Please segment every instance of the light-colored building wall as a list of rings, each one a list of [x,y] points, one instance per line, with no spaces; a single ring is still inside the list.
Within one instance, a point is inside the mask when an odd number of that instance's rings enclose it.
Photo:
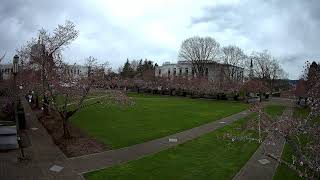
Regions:
[[[88,75],[88,68],[87,66],[77,65],[69,65],[67,69],[68,73],[74,76],[75,77],[87,77]]]
[[[84,77],[88,76],[88,68],[87,66],[79,65],[68,65],[68,68],[66,69],[68,72],[69,73],[75,77]],[[11,78],[12,76],[12,64],[0,64],[0,80],[7,80]],[[35,66],[35,69],[37,69],[39,68]]]
[[[243,73],[244,69],[239,67],[223,64],[218,63],[214,62],[211,62],[206,64],[205,69],[205,77],[212,81],[220,80],[224,80],[220,78],[227,78],[227,76],[229,76],[227,72],[233,72],[233,79],[239,81],[243,81]],[[189,62],[185,62],[179,61],[176,64],[167,62],[165,63],[161,66],[156,67],[155,72],[155,77],[172,78],[178,76],[191,78],[196,76],[192,69],[192,64]]]
[[[11,64],[0,64],[0,80],[7,80],[11,78],[12,76],[12,69],[13,65]]]

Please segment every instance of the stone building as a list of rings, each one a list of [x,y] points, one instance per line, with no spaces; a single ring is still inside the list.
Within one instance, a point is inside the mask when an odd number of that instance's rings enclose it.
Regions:
[[[7,80],[11,78],[12,74],[13,69],[12,71],[13,64],[0,64],[0,80]]]
[[[87,66],[79,65],[68,65],[66,69],[67,73],[71,75],[76,78],[81,77],[87,77],[88,75],[89,70]]]
[[[239,67],[231,65],[218,63],[213,61],[212,61],[205,63],[204,77],[205,77],[209,78],[207,79],[213,81],[218,81],[223,80],[228,78],[232,80],[239,81],[243,82],[244,72],[244,68]],[[155,70],[155,77],[173,78],[178,76],[181,77],[186,77],[190,78],[192,77],[196,77],[196,74],[193,67],[192,69],[192,63],[185,61],[179,61],[176,63],[165,62],[162,66],[157,66]]]
[[[88,67],[83,65],[68,65],[66,69],[67,73],[71,75],[76,78],[81,77],[87,77],[88,75]],[[11,78],[12,76],[12,64],[0,64],[0,80],[7,80]]]

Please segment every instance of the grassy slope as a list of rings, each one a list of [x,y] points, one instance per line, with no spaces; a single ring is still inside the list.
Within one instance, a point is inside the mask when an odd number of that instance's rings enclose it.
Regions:
[[[256,150],[258,146],[257,142],[239,141],[232,143],[230,139],[224,139],[223,136],[225,133],[229,133],[233,135],[247,135],[253,137],[257,136],[254,131],[242,130],[247,119],[245,118],[211,133],[205,135],[201,137],[178,146],[138,160],[106,169],[85,174],[86,179],[92,180],[107,179],[128,179],[132,180],[137,179],[165,179],[169,180],[174,179],[231,179],[241,168]]]
[[[114,148],[118,148],[140,143],[157,138],[172,134],[201,125],[205,123],[219,119],[228,116],[246,109],[247,105],[241,103],[233,102],[192,99],[186,98],[137,95],[133,95],[135,100],[135,105],[131,107],[105,106],[98,104],[82,110],[82,111],[74,115],[71,120],[75,124],[85,130],[91,135],[95,137],[103,143],[110,145]]]
[[[286,180],[284,179],[297,180],[302,179],[304,178],[300,178],[297,173],[286,166],[287,165],[280,164],[274,177],[274,180]],[[288,162],[292,162],[292,158],[293,152],[292,148],[287,144],[286,144],[282,155],[282,159]],[[299,118],[303,118],[307,116],[309,112],[309,109],[305,108],[295,108],[293,114],[294,117]]]

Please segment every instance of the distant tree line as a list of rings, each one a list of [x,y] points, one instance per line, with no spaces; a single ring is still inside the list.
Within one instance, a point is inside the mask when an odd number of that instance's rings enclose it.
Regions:
[[[157,64],[154,64],[153,61],[147,59],[143,60],[144,59],[136,60],[131,60],[130,62],[128,58],[121,69],[120,67],[120,72],[119,72],[122,78],[135,78],[147,80],[151,80],[154,79],[154,71]]]

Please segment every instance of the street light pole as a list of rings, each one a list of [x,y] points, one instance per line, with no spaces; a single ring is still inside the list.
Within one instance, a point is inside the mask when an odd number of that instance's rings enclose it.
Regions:
[[[16,77],[18,73],[18,69],[19,57],[18,55],[15,55],[13,59],[13,66],[12,70],[14,85],[13,89],[14,93],[14,109],[16,121],[17,135],[18,144],[21,151],[21,153],[22,157],[19,159],[23,159],[25,158],[23,149],[22,144],[22,142],[20,134],[20,130],[19,119],[17,113],[18,113],[17,110],[19,102],[19,97],[17,89]]]
[[[16,92],[16,76],[18,72],[18,68],[19,56],[17,55],[16,54],[13,58],[13,65],[12,72],[14,80],[14,90],[13,88],[15,94]]]

